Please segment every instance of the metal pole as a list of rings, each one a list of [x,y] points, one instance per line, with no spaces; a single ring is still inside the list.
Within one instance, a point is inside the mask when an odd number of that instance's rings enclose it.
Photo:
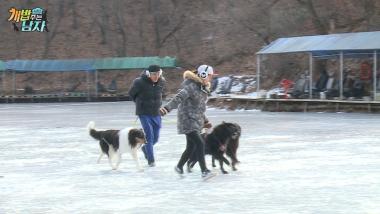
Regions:
[[[312,99],[312,93],[313,77],[312,79],[313,75],[313,57],[311,51],[309,54],[309,99]]]
[[[260,56],[258,53],[257,58],[257,70],[256,75],[257,89],[257,93],[259,93],[260,89],[260,64],[261,66],[260,62],[261,64],[260,59],[261,61]]]
[[[5,89],[6,91],[5,84],[5,76],[6,78],[5,74],[6,76],[5,72],[7,71],[3,70],[2,73],[2,95],[5,95]]]
[[[98,70],[95,70],[95,96],[98,97]]]
[[[64,92],[64,80],[63,76],[64,74],[62,70],[60,73],[60,78],[61,76],[60,80],[61,78],[61,94],[59,95],[60,99],[59,97],[60,100],[62,96],[63,98]]]
[[[341,50],[340,55],[340,90],[339,88],[340,92],[340,100],[344,99],[343,98],[343,53]]]
[[[86,73],[87,88],[87,101],[90,101],[90,84],[89,75],[90,71],[87,70]]]
[[[16,78],[15,74],[16,76],[14,69],[12,72],[12,100],[13,104],[15,102],[16,88]]]
[[[16,92],[16,81],[15,77],[16,79],[15,72],[13,69],[12,74],[12,85],[13,93],[12,91],[13,98],[13,100]]]
[[[375,49],[374,53],[374,57],[373,61],[374,59],[373,66],[373,93],[374,91],[373,96],[374,96],[373,100],[376,100],[377,96],[377,83],[378,85],[377,80],[377,52]]]

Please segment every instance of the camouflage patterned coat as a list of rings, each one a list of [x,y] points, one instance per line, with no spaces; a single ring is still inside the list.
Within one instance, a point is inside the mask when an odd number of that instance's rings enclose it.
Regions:
[[[190,71],[185,71],[183,76],[184,80],[181,85],[182,89],[164,106],[169,112],[173,109],[178,107],[177,120],[177,128],[179,134],[187,134],[191,132],[196,131],[201,132],[204,125],[204,123],[208,121],[205,115],[206,107],[207,97],[209,93],[209,84],[206,86],[202,84],[202,79],[192,72]]]

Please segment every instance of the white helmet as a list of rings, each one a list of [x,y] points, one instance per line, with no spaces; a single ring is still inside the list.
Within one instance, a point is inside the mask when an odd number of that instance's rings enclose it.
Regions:
[[[209,76],[207,75],[212,75],[214,72],[212,67],[208,65],[201,65],[197,68],[197,72],[198,76],[202,78],[203,79],[205,79]]]

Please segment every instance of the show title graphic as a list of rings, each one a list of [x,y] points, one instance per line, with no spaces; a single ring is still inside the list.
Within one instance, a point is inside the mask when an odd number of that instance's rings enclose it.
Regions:
[[[13,7],[9,9],[10,17],[9,15],[8,21],[11,22],[15,31],[30,32],[41,32],[45,31],[48,32],[47,22],[47,10],[38,7],[31,9],[25,9],[19,10]]]

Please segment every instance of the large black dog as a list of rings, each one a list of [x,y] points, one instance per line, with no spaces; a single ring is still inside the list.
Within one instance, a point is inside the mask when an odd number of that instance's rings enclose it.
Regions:
[[[205,143],[205,154],[209,154],[212,155],[212,164],[215,168],[215,158],[219,161],[222,173],[226,174],[228,173],[223,166],[223,162],[228,165],[232,165],[232,169],[236,172],[236,164],[240,162],[237,158],[237,150],[239,145],[239,141],[241,134],[241,128],[238,124],[234,123],[223,122],[218,125],[213,129],[211,133],[204,135]],[[197,161],[195,152],[194,152],[187,163],[189,173]],[[231,159],[231,164],[224,156],[225,152]]]

